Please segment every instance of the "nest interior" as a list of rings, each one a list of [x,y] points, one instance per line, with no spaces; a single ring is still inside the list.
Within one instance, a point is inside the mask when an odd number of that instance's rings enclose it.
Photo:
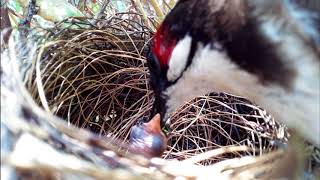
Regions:
[[[72,25],[78,25],[78,28],[64,27],[58,26],[47,32],[47,37],[51,37],[49,44],[44,45],[42,53],[34,64],[27,85],[29,91],[37,103],[54,114],[79,127],[87,129],[103,137],[120,139],[127,142],[131,127],[141,118],[149,117],[153,95],[148,83],[148,70],[145,57],[152,34],[150,30],[142,25],[140,20],[121,18],[116,16],[100,23],[99,28],[89,26],[83,27],[83,20],[79,21],[72,20]],[[225,159],[247,155],[260,155],[274,150],[276,141],[286,142],[288,137],[287,130],[284,126],[278,123],[262,109],[244,98],[222,93],[211,93],[211,94],[195,98],[178,109],[171,117],[171,130],[168,134],[169,141],[167,150],[162,158],[183,160],[192,156],[215,148],[236,145],[247,145],[253,149],[249,152],[230,153],[200,162],[200,164],[207,165]],[[37,63],[40,67],[40,71],[37,71]],[[45,96],[40,96],[43,92]]]

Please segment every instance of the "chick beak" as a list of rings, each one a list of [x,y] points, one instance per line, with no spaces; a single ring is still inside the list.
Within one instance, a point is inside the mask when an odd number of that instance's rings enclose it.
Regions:
[[[160,126],[160,114],[156,114],[149,122],[144,123],[145,126],[147,131],[151,133],[158,134],[162,133]]]
[[[156,114],[149,122],[144,123],[133,126],[130,135],[130,145],[129,147],[130,151],[148,156],[149,157],[160,157],[166,148],[167,143],[167,139],[163,132],[161,131],[160,122],[160,114]]]

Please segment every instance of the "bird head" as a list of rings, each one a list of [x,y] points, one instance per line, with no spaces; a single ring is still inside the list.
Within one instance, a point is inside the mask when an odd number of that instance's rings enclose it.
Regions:
[[[215,58],[228,58],[225,52],[226,43],[230,43],[232,34],[237,32],[245,22],[245,10],[244,3],[238,0],[225,2],[224,1],[188,0],[180,0],[177,4],[167,16],[157,31],[153,39],[148,59],[148,63],[150,71],[151,86],[155,93],[155,101],[153,107],[152,116],[159,112],[162,118],[161,124],[163,125],[169,114],[176,108],[184,102],[197,95],[212,91],[212,78],[218,78],[211,75],[211,71],[215,71],[218,67],[218,63],[214,64]]]
[[[165,150],[167,145],[167,139],[163,132],[161,131],[160,124],[160,116],[161,115],[157,114],[147,122],[142,121],[133,126],[130,133],[130,150],[133,152],[139,153],[149,157],[160,157]]]
[[[313,119],[319,119],[319,111],[315,109],[320,105],[315,101],[319,96],[319,82],[319,70],[319,34],[312,20],[314,16],[305,11],[296,10],[288,1],[238,0],[180,0],[166,17],[158,29],[153,39],[148,57],[148,64],[150,72],[150,83],[155,95],[151,116],[160,113],[161,117],[161,125],[163,126],[172,112],[185,102],[197,96],[212,92],[226,92],[247,98],[265,108],[276,118],[283,122],[290,124],[299,124],[300,128],[305,125],[304,131],[317,125]],[[307,118],[308,123],[297,122]],[[309,117],[305,116],[306,112],[310,112]],[[320,131],[314,128],[313,132]],[[290,117],[284,117],[289,113]]]

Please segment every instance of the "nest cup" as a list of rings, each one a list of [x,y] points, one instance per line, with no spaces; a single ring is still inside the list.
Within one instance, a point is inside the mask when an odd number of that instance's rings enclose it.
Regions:
[[[137,31],[136,29],[139,24],[133,21],[114,18],[109,20],[106,26],[98,30],[94,28],[70,29],[72,28],[59,29],[53,44],[44,51],[41,61],[41,75],[43,86],[48,106],[52,113],[81,128],[88,129],[101,136],[126,137],[132,125],[137,119],[147,115],[151,98],[147,78],[146,58],[142,55],[146,53],[146,44],[150,37],[149,31],[142,26],[138,27],[144,31]],[[29,87],[33,96],[40,104],[44,104],[37,93],[38,89],[34,79],[37,76],[31,76],[34,78],[30,82]]]
[[[58,25],[47,33],[47,37],[52,37],[49,44],[43,46],[43,50],[35,64],[40,63],[40,72],[36,72],[36,65],[32,70],[27,86],[31,94],[37,103],[54,114],[65,119],[68,123],[73,124],[80,128],[88,129],[104,138],[115,138],[127,142],[131,128],[140,118],[149,117],[153,95],[148,82],[148,72],[146,55],[152,35],[151,31],[140,23],[140,19],[132,19],[116,16],[109,19],[98,21],[96,26],[86,25],[84,20],[70,21],[72,25],[66,28]],[[286,128],[277,122],[262,109],[243,98],[221,93],[212,93],[208,95],[195,98],[178,109],[171,118],[171,132],[168,133],[169,141],[167,150],[162,158],[182,160],[215,148],[236,145],[248,145],[253,151],[229,153],[199,162],[204,165],[231,158],[247,155],[260,155],[276,149],[275,142],[286,142],[288,136]],[[41,92],[45,93],[45,98],[41,97]],[[41,81],[36,81],[39,76]]]

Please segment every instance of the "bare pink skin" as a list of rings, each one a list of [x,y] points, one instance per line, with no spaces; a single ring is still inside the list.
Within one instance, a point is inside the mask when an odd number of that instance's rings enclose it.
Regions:
[[[131,130],[130,139],[130,151],[137,153],[142,154],[148,157],[159,157],[162,155],[166,148],[167,143],[167,139],[163,132],[162,131],[160,125],[160,114],[156,114],[149,122],[138,125],[133,126]]]

